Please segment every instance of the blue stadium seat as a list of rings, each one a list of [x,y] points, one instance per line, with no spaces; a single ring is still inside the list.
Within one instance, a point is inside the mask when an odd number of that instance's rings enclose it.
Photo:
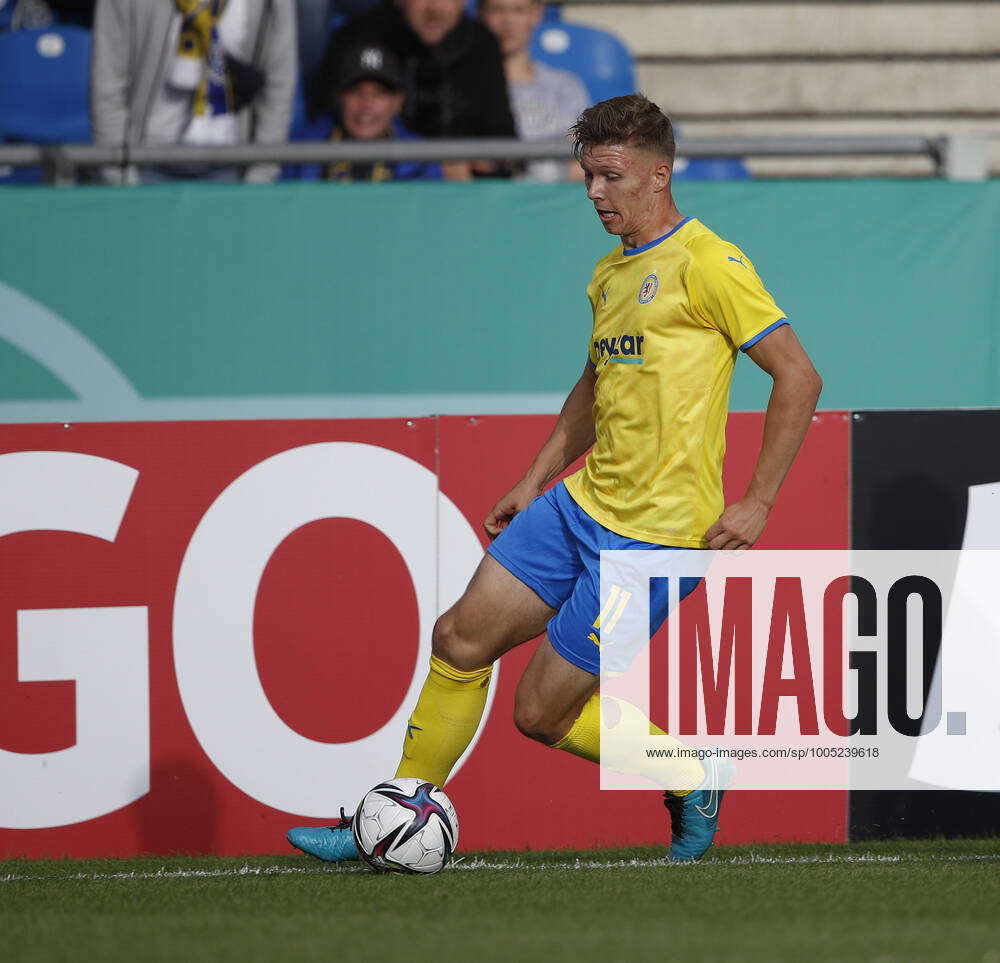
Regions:
[[[558,13],[548,14],[536,31],[532,41],[531,56],[552,67],[569,71],[579,76],[585,85],[593,103],[612,97],[633,93],[636,89],[635,72],[633,58],[623,43],[612,34],[599,29],[578,24],[565,23],[558,19]]]
[[[38,30],[17,30],[0,33],[0,140],[40,143],[89,142],[91,138],[88,103],[90,32],[82,27],[61,26]]]
[[[751,176],[742,160],[735,158],[679,158],[674,165],[673,180],[698,180],[702,181],[711,180],[717,181],[728,180],[749,180]]]

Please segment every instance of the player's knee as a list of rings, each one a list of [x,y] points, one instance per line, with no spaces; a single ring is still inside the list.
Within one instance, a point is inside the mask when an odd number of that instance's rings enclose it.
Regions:
[[[515,699],[514,718],[515,725],[522,734],[531,739],[550,746],[554,744],[564,737],[568,728],[563,722],[546,707],[531,697],[522,696]]]
[[[473,671],[484,667],[492,661],[485,657],[480,643],[463,635],[453,609],[438,618],[432,633],[432,651],[434,655],[453,667],[462,671]]]

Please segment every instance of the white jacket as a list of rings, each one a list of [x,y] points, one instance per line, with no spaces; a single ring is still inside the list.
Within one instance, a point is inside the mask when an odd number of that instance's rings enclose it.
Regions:
[[[146,128],[153,101],[165,82],[166,73],[176,52],[175,44],[180,13],[174,0],[97,0],[92,42],[90,104],[94,142],[103,145],[138,145],[146,142]],[[258,31],[253,47],[258,52],[253,64],[265,74],[265,84],[251,106],[241,111],[238,120],[239,142],[280,143],[287,139],[292,113],[297,71],[295,0],[247,0],[250,22]],[[273,179],[277,172],[277,165],[259,165],[247,174],[249,180]],[[105,181],[122,180],[120,167],[104,170]]]

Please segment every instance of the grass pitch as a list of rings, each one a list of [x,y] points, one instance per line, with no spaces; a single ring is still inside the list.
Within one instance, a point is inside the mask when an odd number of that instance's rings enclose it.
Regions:
[[[122,860],[0,861],[0,959],[14,961],[92,960],[111,961],[346,960],[405,959],[495,961],[754,960],[959,960],[1000,963],[1000,840],[866,844],[717,847],[698,865],[669,865],[662,849],[568,852],[468,854],[436,877],[377,876],[356,866],[330,867],[302,855],[239,859],[163,857]]]

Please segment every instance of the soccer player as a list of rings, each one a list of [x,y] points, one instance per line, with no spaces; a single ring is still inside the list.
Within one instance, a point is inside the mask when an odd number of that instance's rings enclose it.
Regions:
[[[670,188],[675,146],[671,123],[655,104],[639,94],[609,99],[585,110],[573,128],[575,154],[584,172],[587,194],[605,230],[622,241],[596,267],[588,290],[594,325],[584,370],[564,404],[554,429],[520,482],[498,501],[484,522],[493,541],[461,599],[435,623],[430,671],[408,724],[397,776],[422,778],[441,787],[478,728],[494,663],[503,653],[541,634],[541,641],[518,685],[514,721],[523,734],[559,750],[598,762],[600,721],[635,733],[635,754],[614,764],[662,786],[672,825],[671,858],[698,860],[710,846],[716,830],[726,761],[710,758],[649,759],[641,745],[650,732],[663,734],[633,705],[599,695],[600,550],[746,549],[757,541],[810,423],[821,388],[820,377],[745,253],[675,207]],[[761,446],[752,478],[741,499],[724,507],[721,477],[730,380],[740,350],[773,378]],[[290,830],[291,844],[325,860],[357,858],[346,817],[336,826]],[[590,448],[584,468],[547,491],[546,486]],[[666,617],[663,597],[650,604],[652,629]]]

